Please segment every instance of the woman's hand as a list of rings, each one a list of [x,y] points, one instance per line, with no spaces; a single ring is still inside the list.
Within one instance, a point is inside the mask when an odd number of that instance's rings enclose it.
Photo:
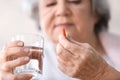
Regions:
[[[62,72],[63,72],[68,75],[72,77],[77,78],[84,80],[98,80],[104,75],[106,68],[107,70],[108,65],[102,58],[95,49],[88,44],[86,43],[79,43],[71,40],[65,39],[67,38],[62,35],[60,35],[59,40],[59,42],[57,46],[57,54],[58,64],[59,62],[58,66]]]
[[[23,47],[24,45],[24,43],[20,41],[13,41],[15,42],[11,42],[8,44],[1,50],[0,55],[0,80],[31,80],[29,79],[33,76],[31,75],[26,74],[24,75],[14,75],[12,71],[15,67],[23,65],[29,62],[29,56],[28,58],[29,54],[29,49]],[[14,60],[11,59],[14,58]]]

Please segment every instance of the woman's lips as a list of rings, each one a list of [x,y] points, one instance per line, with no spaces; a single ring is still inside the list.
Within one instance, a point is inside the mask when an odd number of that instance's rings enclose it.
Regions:
[[[60,27],[65,28],[73,26],[73,24],[69,23],[63,23],[55,25],[55,27]]]

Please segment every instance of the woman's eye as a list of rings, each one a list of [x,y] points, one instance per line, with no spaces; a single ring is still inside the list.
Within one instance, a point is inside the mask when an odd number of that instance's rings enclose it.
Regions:
[[[49,3],[45,6],[49,7],[53,6],[57,3],[55,2],[51,3]]]
[[[68,2],[70,3],[79,4],[81,3],[81,0],[69,0]]]

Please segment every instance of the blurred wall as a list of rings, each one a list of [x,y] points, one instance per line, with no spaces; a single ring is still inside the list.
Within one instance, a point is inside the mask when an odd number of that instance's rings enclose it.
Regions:
[[[22,33],[27,32],[38,33],[38,32],[35,26],[36,26],[34,22],[24,13],[23,12],[21,8],[21,3],[22,5],[23,0],[0,0],[0,47],[4,44],[9,41],[11,36],[17,33]],[[110,31],[116,34],[120,34],[120,4],[119,6],[120,0],[109,0],[110,2],[111,7],[112,11],[112,18],[110,22]]]
[[[10,40],[11,36],[16,35],[14,34],[24,33],[28,32],[26,33],[37,33],[36,26],[34,22],[29,16],[24,13],[23,12],[21,6],[23,5],[21,5],[23,1],[24,0],[0,0],[0,46],[6,43]]]
[[[116,34],[120,34],[120,3],[119,5],[120,1],[120,0],[109,0],[111,6],[112,12],[111,11],[112,15],[110,23],[110,31]]]

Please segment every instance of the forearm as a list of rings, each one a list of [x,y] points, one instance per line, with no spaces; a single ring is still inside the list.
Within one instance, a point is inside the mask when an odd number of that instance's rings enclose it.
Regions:
[[[110,66],[107,67],[109,68],[106,68],[105,72],[100,79],[101,80],[120,80],[120,72],[119,72]],[[99,80],[99,79],[98,78],[98,80]]]

